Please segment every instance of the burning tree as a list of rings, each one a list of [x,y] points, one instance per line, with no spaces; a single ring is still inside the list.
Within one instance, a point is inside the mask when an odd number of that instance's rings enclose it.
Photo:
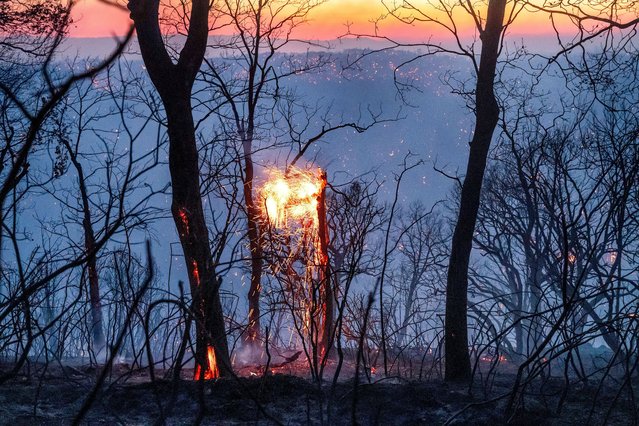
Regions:
[[[184,255],[193,301],[193,312],[196,325],[196,337],[195,372],[196,378],[208,379],[231,374],[231,367],[223,312],[219,294],[220,283],[216,275],[216,264],[211,254],[207,223],[205,218],[200,187],[199,156],[191,99],[193,86],[205,54],[209,28],[208,19],[210,4],[205,0],[192,1],[188,8],[187,28],[181,28],[188,34],[177,58],[170,56],[172,51],[163,40],[160,24],[160,0],[131,0],[128,5],[137,34],[141,55],[150,78],[158,93],[164,106],[169,144],[169,170],[171,175],[172,197],[171,211]]]
[[[332,345],[335,297],[332,284],[328,253],[329,237],[326,216],[326,198],[325,193],[327,182],[326,173],[320,169],[316,171],[308,171],[291,167],[286,173],[272,169],[260,192],[265,231],[264,246],[271,272],[279,282],[284,302],[291,312],[294,327],[301,339],[307,356],[315,367],[326,358]]]

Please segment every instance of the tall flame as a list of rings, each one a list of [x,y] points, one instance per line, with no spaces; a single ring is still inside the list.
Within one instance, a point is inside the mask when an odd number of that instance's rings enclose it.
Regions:
[[[285,173],[279,170],[270,170],[266,181],[260,191],[266,223],[271,226],[265,233],[265,241],[272,243],[269,247],[274,254],[274,259],[270,262],[273,270],[282,280],[287,289],[289,301],[295,310],[295,316],[300,320],[304,333],[318,344],[319,354],[323,357],[329,341],[330,332],[333,322],[333,299],[328,267],[328,234],[325,199],[326,175],[320,168],[315,171],[292,168]]]
[[[214,379],[219,377],[219,369],[217,365],[216,357],[214,349],[212,346],[208,346],[207,351],[207,365],[205,370],[203,380],[209,380]],[[194,375],[195,380],[199,380],[201,374],[201,367],[196,361],[196,366],[195,370]]]

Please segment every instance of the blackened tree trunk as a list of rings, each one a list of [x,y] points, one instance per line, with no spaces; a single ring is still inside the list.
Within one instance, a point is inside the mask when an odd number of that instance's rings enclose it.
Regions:
[[[94,253],[87,260],[87,270],[89,289],[89,296],[91,316],[90,325],[91,340],[93,345],[93,349],[96,354],[105,348],[106,342],[104,331],[101,298],[99,284],[100,283],[97,262],[98,251],[96,247],[95,231],[93,225],[89,196],[84,171],[82,165],[79,160],[77,150],[74,150],[69,141],[65,137],[62,141],[69,155],[71,162],[76,170],[83,216],[82,221],[82,227],[84,235],[84,244],[86,253]]]
[[[406,341],[408,333],[408,327],[410,323],[412,315],[411,315],[413,304],[415,297],[417,286],[419,283],[419,277],[418,272],[414,269],[413,275],[409,284],[408,292],[405,303],[404,308],[404,314],[401,327],[399,333],[397,340],[401,346],[410,343]]]
[[[250,128],[248,137],[243,137],[244,171],[243,187],[245,204],[247,216],[247,227],[249,243],[249,248],[251,256],[251,275],[250,286],[248,296],[248,324],[245,341],[250,346],[255,346],[259,344],[261,338],[260,327],[260,304],[261,282],[263,263],[261,232],[259,225],[260,211],[259,206],[255,204],[254,193],[254,165],[252,159],[252,143],[253,139],[252,132]],[[252,127],[252,114],[248,124]]]
[[[128,5],[138,36],[141,53],[149,75],[163,102],[166,111],[169,141],[169,166],[172,183],[172,215],[178,232],[186,263],[193,300],[193,307],[196,323],[196,370],[201,378],[229,375],[231,369],[223,315],[219,294],[219,287],[211,254],[208,233],[203,210],[200,189],[199,163],[191,101],[191,89],[204,57],[208,35],[208,18],[209,4],[207,0],[193,0],[187,38],[176,64],[169,56],[164,45],[158,20],[159,0],[131,0]],[[211,346],[214,351],[216,366],[208,353]]]
[[[96,253],[87,260],[87,267],[91,315],[91,336],[94,350],[97,354],[105,347],[106,343],[103,326],[103,321],[101,300],[99,284],[99,279],[95,238],[95,234],[93,226],[88,196],[85,183],[83,170],[75,155],[71,155],[71,159],[77,170],[83,211],[83,219],[82,223],[85,242],[85,249],[87,253]]]
[[[92,256],[87,263],[89,286],[89,290],[91,310],[91,335],[93,343],[93,349],[97,354],[104,349],[106,342],[103,327],[103,321],[101,299],[99,285],[99,280],[96,256]],[[85,227],[85,248],[90,254],[95,248],[95,239],[93,236],[89,237]]]
[[[507,0],[489,0],[486,23],[480,35],[482,43],[480,62],[478,69],[475,95],[476,121],[469,156],[466,173],[462,187],[459,213],[453,236],[447,279],[446,312],[445,319],[445,380],[466,380],[471,376],[470,359],[468,348],[467,309],[468,270],[473,238],[480,201],[480,194],[491,140],[499,118],[499,109],[494,92],[494,82],[497,62],[500,48],[504,17]]]

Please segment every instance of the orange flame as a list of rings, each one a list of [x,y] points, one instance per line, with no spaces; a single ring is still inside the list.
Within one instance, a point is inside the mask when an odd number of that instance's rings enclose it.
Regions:
[[[219,369],[217,365],[216,357],[214,349],[212,346],[208,346],[207,351],[207,360],[208,364],[205,369],[203,379],[208,380],[214,379],[219,377]],[[196,363],[194,378],[196,380],[200,380],[201,370],[201,366]]]
[[[275,232],[267,235],[274,235],[275,246],[280,248],[280,260],[273,262],[273,270],[282,272],[290,286],[289,290],[301,318],[303,329],[308,333],[323,333],[331,326],[326,322],[329,317],[324,294],[328,283],[326,268],[328,261],[327,247],[328,239],[328,232],[326,228],[326,216],[325,199],[326,175],[321,169],[311,170],[292,168],[285,173],[276,169],[269,170],[267,179],[259,192],[262,203],[265,221]],[[284,236],[286,241],[279,246],[277,242],[279,236]],[[323,284],[316,300],[314,291],[318,291],[318,283]],[[326,348],[320,347],[320,357],[324,356]],[[292,264],[301,261],[296,272]],[[302,273],[298,268],[305,264],[305,269]]]
[[[302,223],[306,226],[317,227],[317,213],[318,197],[323,189],[323,183],[316,172],[311,172],[296,168],[292,168],[287,175],[276,169],[269,170],[269,178],[262,188],[261,193],[264,203],[266,217],[271,225],[277,228],[289,228],[294,224]]]

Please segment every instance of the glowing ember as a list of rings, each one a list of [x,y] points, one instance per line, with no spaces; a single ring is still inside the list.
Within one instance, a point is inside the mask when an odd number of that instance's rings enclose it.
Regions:
[[[194,261],[192,262],[193,270],[193,276],[195,280],[197,285],[199,286],[200,282],[200,278],[198,265],[196,261]]]
[[[188,216],[187,214],[187,210],[184,208],[180,208],[178,213],[182,222],[184,226],[184,230],[186,234],[190,233]]]
[[[489,355],[485,355],[480,358],[481,361],[487,362],[491,362],[495,361],[495,357]],[[499,355],[496,359],[500,362],[506,362],[507,360],[507,358],[503,355]]]
[[[217,365],[214,349],[212,346],[208,346],[207,351],[207,358],[208,366],[204,372],[203,379],[208,380],[214,379],[219,377],[219,369]],[[199,380],[201,373],[201,366],[198,364],[196,364],[195,372],[194,376],[195,380]]]

